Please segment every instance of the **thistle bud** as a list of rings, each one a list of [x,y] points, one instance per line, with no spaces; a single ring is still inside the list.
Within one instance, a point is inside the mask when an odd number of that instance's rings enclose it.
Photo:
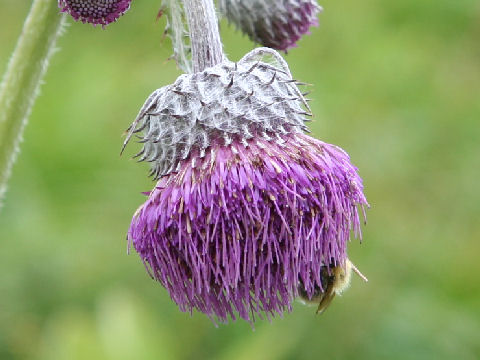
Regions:
[[[296,46],[296,42],[305,34],[309,32],[309,27],[318,25],[317,15],[322,9],[315,0],[220,0],[220,10],[227,18],[232,23],[243,32],[247,34],[252,41],[278,50],[285,50]]]
[[[80,20],[84,23],[87,22],[97,26],[98,24],[105,26],[115,21],[129,9],[131,0],[59,0],[58,3],[61,10],[63,12],[69,13],[76,21]]]
[[[300,284],[303,292],[312,297],[315,290],[322,286],[321,271],[325,264],[344,264],[346,260],[346,247],[351,231],[360,236],[359,208],[367,205],[362,189],[362,182],[344,150],[304,134],[309,109],[286,65],[278,54],[269,49],[255,50],[236,63],[226,60],[199,73],[181,75],[173,84],[155,91],[147,100],[130,129],[130,134],[139,133],[143,148],[137,156],[152,163],[152,175],[159,181],[134,216],[128,232],[128,242],[137,251],[151,276],[162,284],[182,311],[198,310],[222,322],[238,317],[253,323],[256,315],[269,317],[290,310]],[[275,64],[258,60],[257,54],[273,54]]]

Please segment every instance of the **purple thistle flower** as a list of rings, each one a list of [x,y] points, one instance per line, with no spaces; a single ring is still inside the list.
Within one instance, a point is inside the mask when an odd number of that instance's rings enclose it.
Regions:
[[[103,26],[107,25],[115,21],[129,9],[131,0],[59,0],[58,2],[62,12],[69,13],[76,21],[80,20],[84,23],[87,22],[95,25],[100,24]]]
[[[296,46],[296,42],[305,34],[309,33],[309,27],[318,25],[317,15],[322,9],[315,0],[220,0],[220,10],[226,16],[229,21],[233,23],[251,38],[255,42],[274,49],[286,51],[288,49]]]
[[[269,49],[257,49],[235,64],[227,60],[202,72],[180,76],[175,83],[155,91],[147,100],[131,128],[126,143],[133,133],[143,132],[141,159],[153,162],[152,173],[158,182],[146,201],[135,213],[128,234],[129,246],[133,245],[143,261],[150,275],[164,286],[182,311],[190,311],[194,308],[221,322],[238,316],[253,323],[256,315],[269,317],[291,310],[292,302],[300,290],[310,298],[322,287],[321,271],[324,266],[344,264],[347,258],[346,248],[352,229],[356,236],[360,236],[359,206],[363,208],[367,203],[362,191],[362,182],[346,153],[339,148],[305,135],[305,101],[283,60],[278,54]],[[258,61],[259,55],[273,55],[275,64]]]

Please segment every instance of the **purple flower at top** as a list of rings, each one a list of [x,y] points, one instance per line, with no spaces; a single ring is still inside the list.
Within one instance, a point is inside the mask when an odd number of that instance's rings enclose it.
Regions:
[[[62,12],[69,13],[76,21],[80,20],[84,23],[87,22],[95,25],[100,24],[103,26],[107,25],[115,21],[129,9],[131,0],[59,0],[58,2]]]
[[[296,46],[296,42],[305,34],[309,33],[309,27],[318,25],[317,15],[322,9],[315,0],[220,0],[220,10],[227,18],[231,22],[254,41],[265,46],[284,51]]]
[[[270,317],[291,310],[292,302],[298,295],[311,300],[320,289],[325,289],[325,266],[343,266],[347,261],[347,244],[351,231],[360,237],[360,218],[358,209],[368,205],[362,191],[362,182],[344,150],[304,134],[306,117],[310,110],[284,62],[280,60],[275,64],[258,61],[258,57],[248,55],[236,64],[226,60],[222,63],[198,73],[181,75],[175,82],[154,92],[147,100],[130,130],[130,134],[139,133],[144,148],[136,155],[152,164],[152,174],[158,181],[145,203],[134,214],[127,236],[129,244],[137,251],[151,276],[162,284],[182,311],[198,310],[221,322],[239,317],[253,323],[256,317]],[[272,55],[272,50],[259,49],[253,55],[263,52]]]

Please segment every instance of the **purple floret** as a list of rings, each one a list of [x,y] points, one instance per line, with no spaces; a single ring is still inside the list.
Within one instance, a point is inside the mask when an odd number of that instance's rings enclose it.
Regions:
[[[194,308],[221,322],[240,317],[253,323],[256,315],[270,317],[290,310],[300,281],[309,297],[321,285],[321,267],[327,264],[342,264],[346,258],[346,247],[352,230],[359,238],[361,233],[358,209],[368,205],[362,191],[362,182],[345,151],[303,134],[283,135],[284,144],[252,139],[246,145],[236,141],[228,147],[214,143],[203,159],[193,153],[182,163],[180,171],[161,178],[147,200],[134,215],[128,234],[129,246],[133,245],[143,260],[151,276],[162,284],[182,311],[190,311]]]
[[[76,21],[80,20],[84,23],[87,22],[96,25],[100,24],[103,26],[107,25],[115,21],[129,9],[131,0],[59,0],[58,2],[62,12],[69,13]]]

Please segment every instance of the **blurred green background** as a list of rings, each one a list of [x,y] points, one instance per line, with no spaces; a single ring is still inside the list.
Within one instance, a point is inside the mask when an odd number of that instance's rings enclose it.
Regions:
[[[119,157],[124,132],[147,96],[157,88],[172,82],[180,73],[168,58],[171,52],[170,40],[162,40],[165,19],[155,22],[161,1],[134,1],[129,13],[105,30],[74,22],[62,37],[29,122],[0,217],[0,359],[378,359],[480,359],[480,351],[480,127],[480,4],[479,0],[324,1],[319,26],[286,56],[294,77],[312,84],[312,108],[316,115],[312,127],[315,136],[345,148],[359,168],[371,207],[362,245],[356,239],[349,246],[350,259],[370,278],[367,285],[355,276],[351,289],[335,301],[323,316],[314,316],[315,309],[296,303],[293,312],[269,322],[259,321],[254,332],[243,320],[216,328],[203,314],[181,314],[164,289],[149,278],[136,254],[126,255],[126,232],[133,212],[145,200],[141,192],[152,188],[145,163],[139,166],[129,157],[139,147],[131,144],[126,155]],[[31,3],[24,0],[0,0],[0,68],[3,73]],[[249,40],[222,22],[222,34],[228,56],[235,61],[253,47]]]

